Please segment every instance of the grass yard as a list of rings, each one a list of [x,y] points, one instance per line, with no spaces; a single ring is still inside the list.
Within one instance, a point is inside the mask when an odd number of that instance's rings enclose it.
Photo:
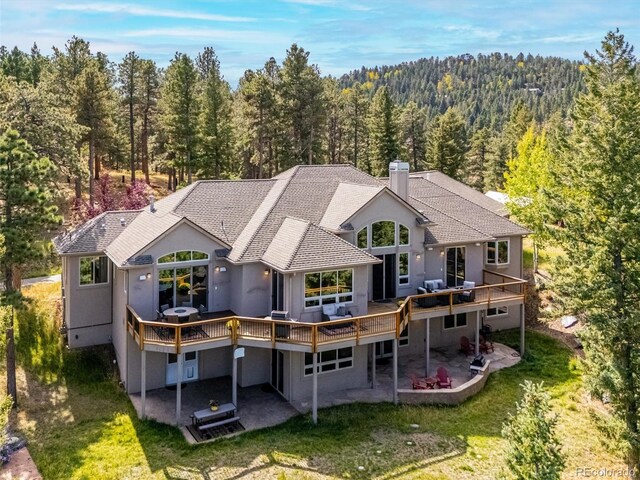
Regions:
[[[540,249],[538,253],[538,269],[548,272],[552,266],[553,260],[563,253],[562,249],[555,247],[548,247],[544,249]],[[533,270],[533,242],[530,237],[523,240],[523,265],[525,269]]]
[[[45,479],[80,479],[151,478],[192,479],[277,478],[281,479],[360,478],[482,479],[495,478],[502,468],[504,443],[500,436],[501,426],[520,394],[519,385],[526,379],[544,382],[551,392],[555,411],[560,415],[559,432],[568,456],[565,478],[572,478],[577,467],[623,467],[623,463],[603,434],[596,428],[591,406],[583,392],[579,365],[572,352],[556,340],[534,332],[528,332],[528,354],[517,366],[493,374],[480,394],[459,407],[430,407],[356,404],[320,410],[318,427],[313,426],[309,416],[297,417],[279,426],[204,445],[189,446],[177,429],[151,421],[139,421],[128,398],[118,386],[108,348],[69,353],[61,347],[56,331],[57,313],[53,307],[59,296],[59,285],[39,285],[30,289],[29,294],[39,299],[19,325],[19,358],[23,368],[19,371],[20,409],[15,419],[19,429],[29,440],[29,450]],[[502,332],[500,341],[517,344],[518,332]]]

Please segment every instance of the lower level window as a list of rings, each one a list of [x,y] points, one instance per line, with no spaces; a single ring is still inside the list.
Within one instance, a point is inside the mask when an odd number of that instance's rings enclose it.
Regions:
[[[340,348],[340,349],[324,351],[317,353],[317,369],[318,373],[333,371],[353,367],[353,347]],[[305,367],[304,372],[305,376],[312,375],[313,373],[313,353],[305,353]]]
[[[487,318],[492,317],[500,316],[509,314],[508,313],[508,307],[504,306],[500,307],[487,309],[487,315],[486,313]]]
[[[467,313],[460,313],[459,314],[449,315],[444,316],[444,329],[450,329],[463,327],[467,325]]]

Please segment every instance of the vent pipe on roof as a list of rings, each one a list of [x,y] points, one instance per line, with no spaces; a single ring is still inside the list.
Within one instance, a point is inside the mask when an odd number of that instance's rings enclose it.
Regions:
[[[151,213],[153,213],[156,211],[154,203],[155,199],[153,194],[152,193],[149,197],[149,208]]]
[[[121,226],[125,226],[126,222],[124,217],[122,217],[121,216],[120,221]]]
[[[395,160],[389,164],[389,186],[392,191],[404,200],[407,201],[408,197],[409,181],[409,171],[410,167],[409,163],[404,162],[400,162],[400,160]]]

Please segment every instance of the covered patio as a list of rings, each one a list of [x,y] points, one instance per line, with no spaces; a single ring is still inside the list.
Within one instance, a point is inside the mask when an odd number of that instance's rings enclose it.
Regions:
[[[491,372],[517,364],[520,360],[519,353],[504,344],[494,343],[495,351],[484,356],[490,362],[486,372],[476,377],[470,376],[469,365],[474,356],[463,355],[455,347],[430,349],[430,363],[433,375],[439,366],[445,367],[452,380],[452,389],[413,391],[417,394],[409,399],[402,392],[412,391],[411,376],[424,377],[425,360],[423,355],[404,355],[398,357],[398,377],[397,390],[400,394],[400,401],[414,403],[438,403],[437,399],[427,400],[426,396],[435,392],[445,393],[469,389],[468,395],[474,395],[484,384],[478,385],[478,378],[487,376]],[[259,429],[280,424],[301,413],[309,413],[312,409],[312,398],[289,403],[268,384],[237,389],[237,414],[245,431]],[[327,393],[318,392],[318,409],[358,402],[369,403],[394,402],[394,379],[392,358],[377,359],[374,375],[369,377],[370,387]],[[232,398],[231,377],[222,377],[183,384],[182,406],[179,426],[189,443],[197,441],[185,426],[192,424],[190,416],[193,412],[207,407],[212,398],[222,403],[230,402]],[[176,393],[175,388],[162,388],[146,392],[146,417],[163,423],[175,424],[175,411]],[[141,411],[141,394],[137,393],[129,396],[139,415]]]

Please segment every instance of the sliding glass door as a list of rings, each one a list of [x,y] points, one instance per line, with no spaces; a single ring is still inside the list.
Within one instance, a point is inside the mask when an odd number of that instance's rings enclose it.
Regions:
[[[446,252],[446,281],[448,287],[462,286],[465,279],[465,259],[466,251],[465,247],[454,247],[452,248],[448,248]]]
[[[188,266],[190,267],[170,268],[163,268],[158,271],[158,309],[162,311],[163,309],[183,306],[192,306],[196,308],[203,307],[204,311],[208,310],[208,266]]]

